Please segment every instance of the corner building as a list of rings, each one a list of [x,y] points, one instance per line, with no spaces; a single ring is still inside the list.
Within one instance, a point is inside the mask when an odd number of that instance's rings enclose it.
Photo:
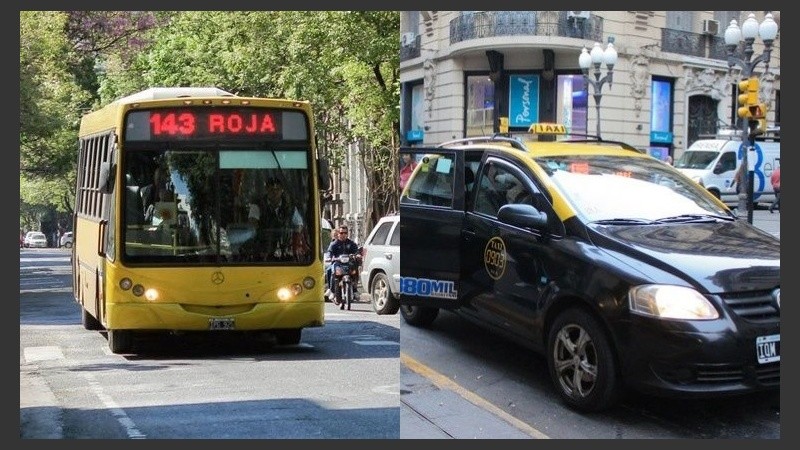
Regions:
[[[575,133],[597,134],[596,90],[584,80],[578,61],[584,46],[590,51],[598,41],[604,50],[611,41],[618,54],[611,83],[605,82],[600,90],[600,125],[603,139],[624,141],[658,158],[677,157],[696,140],[716,134],[721,127],[741,127],[736,112],[740,66],[729,68],[724,33],[733,18],[741,26],[752,12],[759,24],[769,12],[779,27],[768,64],[757,63],[752,74],[759,79],[759,101],[768,105],[767,127],[780,127],[780,11],[402,11],[400,29],[401,133],[403,145],[434,145],[453,139],[491,134],[499,130],[500,117],[507,117],[512,134],[524,134],[531,122],[559,122]],[[764,45],[759,37],[755,38],[753,60],[763,53]],[[600,78],[606,76],[609,70],[603,63]],[[742,57],[742,42],[734,54]],[[587,75],[594,80],[594,66]]]

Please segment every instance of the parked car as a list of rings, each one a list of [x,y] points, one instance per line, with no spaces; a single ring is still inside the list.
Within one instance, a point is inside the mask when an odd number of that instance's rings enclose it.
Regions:
[[[68,248],[68,249],[72,247],[73,241],[73,233],[72,231],[68,231],[63,234],[60,239],[60,246],[63,247]]]
[[[46,248],[48,245],[47,239],[44,233],[39,231],[31,231],[26,234],[23,244],[27,248]]]
[[[380,315],[389,314],[396,314],[399,308],[400,258],[400,214],[393,214],[381,218],[371,232],[363,245],[363,261],[360,276],[361,286],[366,288],[371,298],[371,303],[376,313]]]
[[[626,144],[578,135],[559,140],[551,134],[567,132],[562,124],[534,124],[525,140],[507,136],[474,137],[443,143],[434,148],[401,148],[421,158],[399,199],[404,232],[400,312],[407,325],[431,327],[441,308],[451,311],[545,356],[552,382],[566,404],[580,411],[596,411],[613,406],[627,388],[674,398],[710,397],[780,389],[781,292],[780,239],[740,219],[710,192],[677,169]]]

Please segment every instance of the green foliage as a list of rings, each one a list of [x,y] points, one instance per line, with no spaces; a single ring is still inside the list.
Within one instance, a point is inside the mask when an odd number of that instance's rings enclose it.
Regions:
[[[329,160],[335,172],[341,167],[346,147],[358,141],[373,197],[372,222],[390,209],[397,209],[397,155],[399,124],[399,13],[395,11],[189,11],[183,12],[75,11],[71,12],[21,12],[20,92],[21,98],[21,173],[21,182],[29,177],[66,181],[74,171],[76,135],[80,116],[88,107],[99,107],[120,97],[152,86],[215,86],[242,96],[287,97],[311,101],[315,112],[316,128],[321,154]],[[38,205],[48,201],[20,188],[27,204]],[[52,191],[48,198],[64,197]]]

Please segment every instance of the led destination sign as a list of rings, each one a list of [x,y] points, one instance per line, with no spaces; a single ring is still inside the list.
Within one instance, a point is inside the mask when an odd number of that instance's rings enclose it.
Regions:
[[[305,117],[301,112],[289,110],[254,108],[162,108],[143,111],[130,112],[126,118],[125,141],[182,141],[227,139],[242,140],[302,140],[307,138]]]

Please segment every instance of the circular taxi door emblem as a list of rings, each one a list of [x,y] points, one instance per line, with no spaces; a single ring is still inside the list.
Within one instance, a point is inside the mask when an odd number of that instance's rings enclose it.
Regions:
[[[218,271],[213,273],[211,279],[212,283],[217,285],[223,283],[225,280],[224,274],[222,272]]]
[[[506,260],[505,245],[502,239],[498,237],[494,237],[489,240],[485,248],[484,255],[484,262],[486,270],[490,277],[496,280],[502,277],[506,264]]]

